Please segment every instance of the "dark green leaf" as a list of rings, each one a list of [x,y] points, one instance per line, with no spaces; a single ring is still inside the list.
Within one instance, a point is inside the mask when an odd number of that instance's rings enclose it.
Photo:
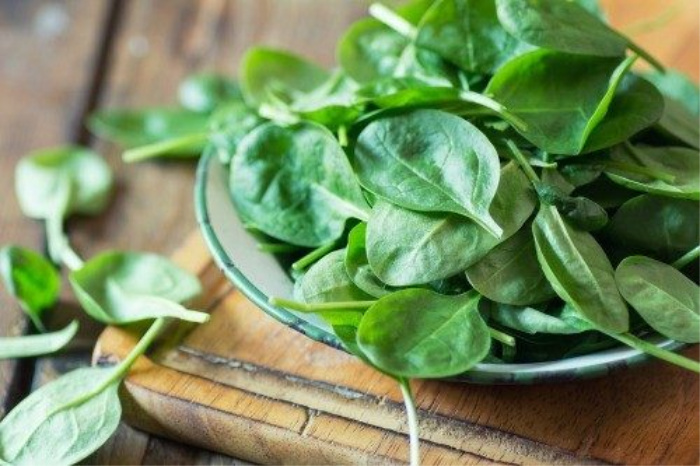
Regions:
[[[580,318],[577,313],[572,307],[565,305],[556,313],[551,314],[531,307],[519,307],[506,304],[492,303],[489,309],[489,319],[508,328],[534,335],[541,333],[570,335],[592,330],[590,324]]]
[[[686,110],[696,117],[700,116],[700,89],[696,83],[692,81],[689,77],[675,70],[667,70],[664,72],[651,72],[643,75],[649,80],[666,96],[678,103],[682,104]]]

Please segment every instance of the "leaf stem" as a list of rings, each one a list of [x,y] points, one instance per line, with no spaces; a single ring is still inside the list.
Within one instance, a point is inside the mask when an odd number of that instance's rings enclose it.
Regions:
[[[122,158],[124,162],[129,163],[138,162],[157,157],[176,150],[193,150],[198,149],[208,140],[209,133],[195,133],[158,142],[127,150],[123,154]]]
[[[365,310],[372,306],[377,301],[357,301],[335,302],[311,303],[305,303],[297,301],[274,297],[270,297],[269,302],[271,305],[283,307],[301,312],[337,311]]]
[[[527,124],[521,119],[507,110],[505,106],[490,98],[482,94],[467,90],[464,90],[459,93],[460,98],[465,101],[475,103],[491,110],[502,116],[510,123],[518,129],[522,131],[527,130]]]
[[[648,52],[642,48],[632,41],[628,39],[628,46],[630,50],[631,50],[642,58],[653,67],[659,71],[659,72],[664,73],[665,69],[663,65]]]
[[[330,243],[326,244],[319,247],[310,252],[292,264],[292,269],[298,271],[304,270],[309,266],[330,252],[335,248],[335,241]]]
[[[340,125],[338,128],[337,132],[337,136],[339,143],[340,147],[346,147],[349,145],[348,130],[346,125]]]
[[[672,266],[679,270],[683,268],[692,262],[697,261],[700,256],[700,246],[697,246],[672,263]]]
[[[530,181],[535,185],[539,184],[540,180],[538,176],[530,164],[522,153],[518,148],[513,141],[508,139],[505,142],[512,153],[514,157],[517,162],[521,167]]]
[[[73,249],[70,244],[68,238],[63,230],[64,215],[62,213],[52,216],[46,219],[46,231],[49,254],[52,260],[58,264],[63,263],[69,270],[77,270],[83,267],[84,262]]]
[[[404,378],[398,379],[406,409],[409,433],[410,455],[410,466],[419,466],[420,462],[420,449],[419,444],[420,440],[419,433],[419,427],[415,401],[411,389],[409,380]]]
[[[630,333],[614,334],[607,335],[621,342],[626,345],[662,360],[693,372],[700,373],[700,362],[691,359],[673,352],[660,348],[649,342],[635,336]]]
[[[489,332],[492,338],[510,347],[516,347],[516,339],[512,336],[506,333],[493,328],[489,327]]]
[[[257,249],[262,252],[273,254],[285,253],[295,251],[299,248],[291,244],[279,243],[267,243],[263,242],[261,243],[257,243]]]
[[[413,41],[417,38],[417,29],[409,22],[394,11],[381,3],[373,3],[369,8],[369,14],[377,20],[403,36]]]

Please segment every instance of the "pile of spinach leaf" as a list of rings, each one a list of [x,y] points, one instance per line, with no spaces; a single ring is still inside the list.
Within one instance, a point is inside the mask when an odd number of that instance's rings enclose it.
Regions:
[[[698,373],[700,364],[647,342],[655,334],[686,343],[700,342],[699,267],[699,88],[677,72],[667,70],[643,49],[607,23],[596,0],[414,0],[394,10],[380,3],[370,6],[370,17],[354,23],[337,43],[338,68],[330,71],[290,52],[262,47],[249,49],[241,63],[239,81],[212,74],[193,75],[181,85],[179,105],[168,108],[104,110],[92,116],[88,124],[96,134],[126,146],[125,161],[215,154],[229,169],[231,198],[241,219],[264,250],[297,257],[290,271],[296,282],[294,300],[273,298],[272,303],[325,318],[350,353],[400,382],[409,416],[412,462],[417,464],[417,419],[409,382],[413,378],[445,378],[465,373],[479,363],[523,363],[555,360],[626,345]],[[83,266],[62,232],[62,220],[72,212],[92,213],[102,206],[111,179],[90,153],[64,149],[33,157],[20,167],[19,178],[41,179],[46,190],[17,190],[29,216],[46,220],[51,257],[77,268],[69,280],[89,315],[106,323],[120,324],[147,317],[204,320],[178,303],[195,293],[195,283],[157,258],[109,252]],[[55,299],[51,293],[32,294],[31,289],[54,290],[56,278],[30,253],[11,248],[0,253],[5,279],[40,330],[40,316]],[[116,382],[125,369],[73,375],[62,384],[89,378],[90,399],[113,404]],[[2,443],[35,441],[2,425],[17,422],[19,413],[0,424],[0,454],[20,458],[21,450]],[[132,281],[136,275],[170,273],[179,288],[148,293],[149,280]],[[58,347],[73,329],[40,336]],[[72,401],[51,415],[62,416],[67,409],[83,409],[82,402]],[[22,409],[48,411],[37,399]],[[655,70],[638,73],[636,63],[645,61]]]

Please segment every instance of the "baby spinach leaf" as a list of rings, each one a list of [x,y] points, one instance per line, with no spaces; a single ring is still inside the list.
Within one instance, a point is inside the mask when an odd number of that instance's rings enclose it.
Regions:
[[[644,256],[633,256],[625,259],[618,267],[615,273],[615,278],[621,294],[652,328],[669,338],[688,343],[698,343],[700,339],[700,287],[671,266]]]
[[[651,72],[644,75],[646,79],[650,80],[664,95],[676,102],[681,104],[691,114],[696,117],[700,116],[700,89],[696,83],[692,81],[689,77],[680,72],[673,70],[667,70],[664,72]]]
[[[698,125],[698,117],[692,114],[680,103],[667,97],[664,97],[664,110],[661,117],[656,126],[656,128],[662,135],[670,140],[670,144],[681,144],[696,149],[700,149],[700,125]]]
[[[594,231],[602,229],[608,222],[608,216],[606,211],[599,205],[587,198],[583,197],[573,197],[568,195],[557,187],[543,183],[538,183],[536,189],[540,200],[545,204],[554,206],[571,225],[582,231]]]
[[[638,192],[631,190],[611,181],[608,177],[603,176],[595,179],[595,180],[576,189],[573,194],[591,199],[593,201],[605,209],[614,209],[619,207],[627,201],[637,196]],[[602,165],[598,167],[602,172]]]
[[[52,264],[38,254],[31,250],[16,246],[7,246],[0,249],[0,277],[9,293],[17,299],[21,307],[40,331],[46,331],[42,321],[42,315],[58,301],[60,290],[60,276]]]
[[[661,117],[664,111],[664,100],[661,94],[647,81],[636,76],[627,75],[620,84],[605,116],[591,133],[582,152],[587,153],[614,146],[626,140],[657,122]]]
[[[223,164],[229,164],[241,141],[246,135],[265,121],[258,114],[241,102],[234,102],[225,105],[217,110],[211,117],[209,124],[210,133],[208,143],[212,151],[213,149]]]
[[[326,82],[310,92],[298,95],[290,105],[290,110],[305,119],[319,123],[333,129],[351,124],[363,113],[356,94],[359,85],[341,71],[337,70],[329,76]]]
[[[641,195],[627,201],[614,214],[605,232],[605,236],[618,248],[633,253],[648,255],[667,261],[673,261],[700,243],[700,212],[697,202],[688,200],[648,195]]]
[[[496,150],[486,137],[475,126],[456,116],[436,110],[417,110],[405,114],[384,118],[370,123],[359,135],[354,156],[354,166],[360,181],[365,188],[377,195],[406,208],[427,212],[452,212],[466,216],[497,237],[502,234],[502,229],[489,214],[489,207],[497,189],[499,177],[499,162]]]
[[[575,310],[570,305],[565,305],[557,312],[552,314],[530,307],[519,307],[506,304],[491,303],[488,314],[489,319],[508,328],[517,330],[532,335],[541,333],[569,335],[581,333],[593,329],[590,324],[580,318]]]
[[[346,252],[344,249],[332,252],[319,260],[296,282],[294,291],[296,300],[307,303],[365,301],[372,300],[372,296],[366,293],[354,284],[346,270],[345,261]],[[344,325],[358,326],[363,314],[361,310],[339,308],[339,309],[317,312],[333,326]]]
[[[358,98],[366,99],[376,106],[383,108],[397,108],[411,106],[438,105],[451,102],[457,102],[459,98],[459,90],[453,87],[439,86],[430,86],[415,78],[387,78],[375,81],[358,90]]]
[[[368,262],[366,246],[366,237],[367,223],[361,222],[352,229],[349,233],[345,259],[345,265],[347,273],[355,285],[369,295],[376,297],[382,297],[394,291],[391,287],[380,280],[373,272]]]
[[[486,93],[491,95],[511,112],[526,123],[526,127],[515,128],[527,139],[541,149],[554,154],[575,155],[581,153],[589,136],[605,115],[621,80],[635,59],[627,59],[574,55],[548,50],[536,50],[515,58],[500,68],[489,83]]]
[[[122,109],[110,109],[99,111],[91,115],[88,121],[88,126],[92,132],[98,136],[128,148],[148,145],[185,136],[207,132],[208,116],[202,113],[176,108],[149,108],[140,110]],[[203,147],[202,141],[193,144],[177,147],[166,153],[173,156],[199,154]]]
[[[588,233],[577,230],[568,225],[554,207],[543,204],[532,226],[538,260],[546,277],[559,297],[572,306],[587,320],[597,328],[609,333],[622,333],[627,331],[629,326],[628,310],[616,287],[613,269],[603,250],[593,237]]]
[[[519,41],[505,30],[499,22],[496,12],[495,0],[437,0],[420,21],[416,44],[434,52],[465,70],[477,73],[490,74],[513,56],[530,48]]]
[[[107,252],[94,257],[80,269],[71,273],[69,278],[75,294],[85,311],[93,318],[103,323],[120,325],[133,322],[161,317],[171,317],[200,323],[209,319],[207,314],[186,309],[179,304],[190,300],[201,294],[201,286],[197,278],[163,257],[152,254],[112,252]]]
[[[548,301],[556,296],[539,265],[530,226],[526,225],[515,234],[491,250],[480,260],[466,269],[466,275],[471,285],[482,295],[495,302],[516,305],[528,305]]]
[[[42,387],[26,398],[0,422],[0,458],[11,464],[75,464],[102,446],[118,427],[121,416],[121,407],[118,396],[119,379],[113,380],[113,368],[82,368],[69,373]]]
[[[404,286],[422,284],[449,277],[461,272],[484,256],[487,252],[519,230],[531,215],[536,205],[536,199],[524,174],[514,163],[503,168],[497,192],[491,205],[491,214],[504,230],[500,240],[490,234],[473,221],[454,214],[425,213],[412,211],[386,202],[376,202],[367,226],[367,254],[370,266],[379,279],[392,286]]]
[[[68,344],[76,334],[79,326],[77,321],[73,321],[63,329],[58,331],[18,337],[10,337],[0,338],[0,360],[25,357],[33,357],[53,353],[59,350]],[[0,451],[0,459],[2,459],[1,450]]]
[[[612,181],[633,190],[651,193],[663,196],[697,200],[700,200],[700,157],[697,150],[678,147],[664,147],[636,146],[626,143],[615,147],[611,153],[612,164],[606,168],[605,173]]]
[[[234,101],[238,101],[242,99],[241,91],[236,82],[225,76],[212,73],[199,73],[187,77],[180,85],[178,91],[179,102],[184,108],[195,112],[210,113],[223,103]]]
[[[242,217],[249,220],[256,228],[273,237],[299,246],[316,247],[330,243],[342,235],[347,218],[354,217],[362,220],[368,217],[368,207],[345,154],[331,133],[320,125],[305,122],[287,127],[283,127],[273,123],[264,124],[247,135],[240,143],[231,164],[231,192],[236,208]]]
[[[366,311],[357,333],[357,342],[360,349],[373,364],[387,373],[403,377],[437,378],[457,375],[465,372],[483,359],[489,351],[491,341],[488,328],[477,310],[480,297],[476,292],[447,297],[427,290],[411,289],[396,292],[382,298]]]
[[[310,92],[323,85],[329,76],[328,72],[320,67],[300,57],[285,51],[261,47],[254,47],[249,49],[241,60],[240,71],[240,80],[241,90],[247,104],[252,107],[257,108],[264,104],[276,105],[279,100],[285,103],[291,102],[297,95]]]

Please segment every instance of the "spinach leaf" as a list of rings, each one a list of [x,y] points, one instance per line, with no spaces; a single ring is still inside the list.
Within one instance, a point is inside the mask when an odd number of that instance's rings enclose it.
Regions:
[[[305,119],[319,123],[334,129],[352,124],[362,113],[362,107],[358,102],[356,92],[359,86],[341,71],[336,71],[330,75],[326,82],[310,92],[298,95],[290,105],[290,110]]]
[[[417,45],[432,51],[467,71],[476,73],[491,74],[504,63],[517,54],[526,51],[529,47],[519,41],[505,30],[499,22],[496,12],[495,0],[438,0],[426,12],[420,22],[416,41]]]
[[[632,190],[646,192],[663,196],[696,200],[700,200],[700,157],[697,150],[678,147],[664,147],[636,146],[626,143],[615,147],[611,153],[612,164],[607,167],[605,173],[612,181]]]
[[[486,253],[520,229],[533,212],[536,200],[526,177],[515,164],[509,164],[502,170],[499,186],[491,206],[491,213],[504,230],[501,239],[497,239],[473,221],[454,214],[422,213],[402,208],[386,202],[376,202],[367,227],[367,254],[370,266],[379,279],[392,286],[403,286],[427,283],[452,276],[463,271],[469,266],[483,257]]]
[[[489,320],[509,328],[533,335],[541,333],[568,335],[581,333],[593,329],[590,324],[580,318],[576,310],[568,305],[564,305],[555,313],[549,313],[530,307],[521,307],[505,304],[491,303],[488,309]]]
[[[696,117],[700,116],[700,89],[696,83],[692,81],[689,77],[677,71],[672,70],[668,70],[662,73],[660,72],[651,72],[644,75],[646,79],[650,80],[664,95],[676,102],[681,104],[691,114]]]
[[[148,108],[139,110],[123,109],[110,109],[99,111],[91,115],[88,121],[88,126],[92,132],[98,136],[128,148],[144,146],[195,134],[205,133],[207,129],[208,118],[206,114],[178,108]],[[204,141],[197,141],[191,144],[176,146],[171,151],[166,151],[164,155],[179,156],[187,156],[200,153],[204,145]]]
[[[381,108],[397,108],[413,106],[438,105],[446,103],[457,102],[459,98],[459,90],[452,87],[442,86],[430,86],[415,78],[387,78],[371,82],[358,90],[357,94],[359,98],[364,99]]]
[[[572,194],[590,199],[605,209],[614,209],[619,207],[627,201],[639,195],[638,192],[628,189],[619,184],[612,182],[608,177],[604,176],[597,178],[593,181],[578,188]],[[595,169],[602,171],[602,165]]]
[[[189,310],[178,304],[191,300],[201,293],[201,286],[197,278],[164,258],[153,254],[112,252],[105,252],[91,259],[80,269],[71,273],[69,279],[78,300],[86,312],[93,318],[103,323],[120,325],[128,323],[161,317],[171,317],[200,323],[208,320],[208,314]]]
[[[635,59],[625,59],[566,54],[549,50],[537,50],[517,57],[501,67],[491,80],[485,92],[526,123],[527,127],[515,127],[523,136],[542,150],[555,154],[566,155],[576,155],[582,152],[589,136],[604,117],[622,79]]]
[[[232,162],[230,185],[233,200],[240,215],[247,220],[256,228],[273,237],[299,246],[316,247],[330,243],[342,235],[347,218],[354,217],[364,221],[368,215],[368,207],[345,154],[331,133],[320,125],[304,122],[286,128],[273,123],[264,124],[251,132],[241,141]]]
[[[537,183],[536,188],[540,200],[545,204],[554,206],[571,225],[582,231],[594,231],[602,229],[608,222],[608,216],[606,211],[599,205],[587,198],[583,197],[573,197],[568,195],[557,187],[543,183]]]
[[[79,326],[77,321],[73,321],[63,329],[58,331],[26,336],[0,338],[0,360],[25,357],[33,357],[53,353],[59,350],[68,344],[76,334]],[[0,453],[0,460],[2,455]]]
[[[331,252],[319,260],[296,282],[294,292],[295,298],[305,303],[344,302],[373,300],[372,296],[366,293],[354,284],[346,269],[345,262],[346,252],[344,249]],[[339,309],[317,312],[333,326],[358,326],[363,314],[361,310],[337,308]]]
[[[297,96],[301,94],[311,92],[323,84],[329,77],[328,72],[320,67],[300,57],[285,51],[261,47],[254,47],[249,49],[241,60],[240,71],[240,80],[241,90],[247,104],[252,107],[257,108],[263,104],[278,105],[280,101],[284,103],[289,103]]]
[[[641,195],[627,201],[619,208],[613,216],[610,223],[605,231],[605,235],[618,249],[632,253],[648,255],[667,261],[673,261],[700,243],[700,215],[697,202],[688,200],[648,195]]]
[[[212,116],[209,123],[210,134],[208,141],[208,147],[215,151],[222,163],[229,164],[235,153],[241,141],[246,135],[265,121],[258,114],[241,102],[233,102],[218,109]]]
[[[466,269],[466,275],[471,285],[482,295],[495,302],[513,305],[529,305],[548,301],[556,296],[539,265],[530,226],[526,225],[515,234],[490,251],[480,260]]]
[[[456,116],[434,110],[417,110],[405,114],[381,119],[370,123],[359,135],[354,154],[354,166],[361,184],[369,191],[403,207],[426,212],[452,212],[466,216],[498,238],[502,233],[502,229],[491,216],[488,210],[497,189],[499,177],[499,162],[496,150],[486,137],[475,126]]]
[[[373,364],[385,372],[403,377],[437,378],[457,375],[465,372],[483,359],[489,351],[491,341],[488,328],[477,310],[480,297],[476,292],[447,297],[427,290],[410,289],[396,292],[377,301],[364,315],[357,332],[357,342],[360,349]]]
[[[121,407],[118,396],[119,379],[114,380],[114,371],[110,368],[82,368],[69,373],[42,387],[26,398],[0,422],[0,459],[10,464],[75,464],[103,445],[118,427],[121,415]]]
[[[651,126],[659,120],[664,112],[664,98],[650,83],[643,79],[632,75],[627,75],[621,82],[605,116],[591,133],[582,152],[587,153],[610,147],[627,140],[641,131]]]
[[[239,101],[243,98],[241,92],[236,82],[224,76],[212,73],[199,73],[187,77],[180,85],[178,91],[179,102],[184,108],[195,112],[210,113],[222,104],[232,101]]]
[[[349,234],[345,258],[345,265],[347,273],[355,285],[363,291],[368,294],[375,297],[381,297],[396,291],[380,280],[373,272],[368,262],[366,246],[366,237],[367,223],[361,222],[352,229]]]
[[[700,125],[698,125],[698,117],[692,114],[680,103],[667,97],[664,97],[664,110],[658,123],[655,128],[661,135],[670,140],[670,144],[681,144],[696,149],[700,149]]]
[[[17,299],[24,312],[30,317],[36,328],[42,332],[46,330],[42,322],[42,317],[46,310],[54,306],[59,297],[60,289],[60,276],[53,266],[43,257],[31,250],[16,246],[7,246],[0,249],[0,277],[9,293]]]
[[[688,343],[698,343],[700,339],[700,287],[671,266],[644,256],[633,256],[625,259],[618,267],[615,273],[615,278],[621,294],[652,328],[669,338]]]
[[[598,329],[614,334],[626,332],[629,326],[628,310],[617,289],[614,278],[614,271],[602,248],[590,234],[575,229],[568,225],[554,207],[543,204],[532,226],[538,260],[546,277],[559,297],[572,306]]]

